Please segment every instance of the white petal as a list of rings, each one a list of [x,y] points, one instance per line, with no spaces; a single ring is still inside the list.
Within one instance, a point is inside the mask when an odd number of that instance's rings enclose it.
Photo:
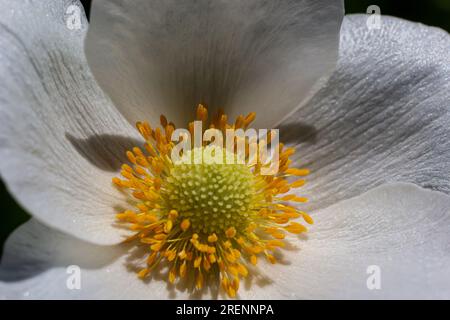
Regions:
[[[0,268],[0,298],[7,299],[150,299],[185,298],[189,297],[189,293],[169,289],[164,277],[160,275],[153,281],[146,283],[138,279],[135,271],[131,270],[135,261],[130,254],[129,248],[123,245],[109,246],[94,245],[49,228],[34,220],[31,220],[16,230],[6,243],[5,251]],[[71,289],[73,270],[67,268],[72,266],[79,266],[81,273],[81,289]]]
[[[369,30],[366,25],[367,15],[352,15],[345,17],[342,30],[340,54],[337,69],[326,85],[281,128],[284,140],[298,145],[298,157],[300,164],[313,170],[304,192],[312,199],[309,208],[325,207],[339,201],[362,193],[386,182],[410,182],[424,187],[450,194],[450,36],[445,31],[392,17],[383,17],[381,30]]]
[[[86,50],[91,69],[101,85],[128,119],[133,122],[145,119],[155,122],[162,111],[177,124],[183,126],[191,119],[198,102],[206,103],[211,111],[222,106],[232,117],[252,111],[258,111],[257,126],[266,127],[273,125],[297,107],[317,80],[331,72],[337,58],[338,36],[343,13],[342,0],[305,0],[301,1],[285,0],[269,1],[257,0],[237,1],[215,0],[192,1],[160,0],[144,1],[100,0],[93,3]]]
[[[111,179],[124,157],[124,150],[136,141],[133,137],[135,131],[113,106],[100,90],[88,69],[83,50],[83,41],[87,26],[84,11],[80,11],[82,22],[81,29],[69,30],[64,19],[70,18],[65,12],[75,1],[18,1],[13,3],[1,0],[0,5],[0,78],[2,84],[0,88],[0,172],[9,189],[21,204],[35,217],[50,225],[88,240],[104,243],[116,242],[123,239],[120,231],[112,226],[117,207],[124,204],[122,197],[111,185]]]
[[[311,226],[307,239],[297,244],[298,250],[284,256],[287,265],[266,266],[265,271],[270,276],[273,284],[265,293],[267,298],[275,297],[317,299],[380,299],[414,299],[427,298],[450,299],[450,278],[448,272],[450,261],[449,245],[450,241],[450,197],[441,193],[422,189],[414,185],[397,183],[376,188],[358,197],[341,202],[315,214],[315,225]],[[369,277],[374,274],[374,270],[367,271],[370,266],[379,266],[381,290],[368,290],[367,283]],[[259,288],[252,288],[245,295],[259,297]]]
[[[76,265],[90,269],[98,268],[110,264],[123,254],[121,249],[121,245],[109,246],[104,246],[92,244],[46,226],[34,219],[30,220],[15,230],[5,243],[5,249],[2,258],[0,277],[4,281],[9,282],[27,278],[40,273],[49,268]]]
[[[345,201],[317,213],[315,217],[316,223],[311,229],[306,240],[293,239],[294,248],[283,256],[282,264],[273,265],[259,264],[259,273],[241,284],[240,299],[322,298],[450,298],[450,280],[447,275],[447,267],[450,262],[450,255],[448,251],[450,219],[450,197],[437,192],[428,191],[409,184],[396,184],[378,188],[356,198]],[[211,298],[211,294],[207,292],[203,295],[192,295],[169,286],[165,282],[165,274],[147,283],[137,280],[135,274],[127,268],[132,260],[124,247],[107,247],[93,246],[52,230],[33,221],[21,227],[8,241],[0,270],[0,297],[6,298],[115,299]],[[81,269],[81,290],[69,290],[65,284],[70,275],[65,271],[69,265],[78,265]],[[371,290],[367,289],[367,267],[377,265],[381,271],[381,290]]]

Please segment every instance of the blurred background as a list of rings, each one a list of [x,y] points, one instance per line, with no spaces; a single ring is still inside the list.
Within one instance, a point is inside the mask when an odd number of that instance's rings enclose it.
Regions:
[[[414,0],[404,1],[382,0],[378,1],[370,0],[345,0],[346,13],[365,13],[367,8],[371,5],[379,5],[382,14],[395,16],[429,25],[440,27],[450,32],[450,0]],[[10,233],[17,227],[29,219],[29,216],[8,193],[5,186],[0,179],[0,210],[1,214],[0,223],[0,256],[1,254],[4,242]],[[85,7],[87,14],[89,14],[89,9],[91,0],[86,1],[81,1]]]

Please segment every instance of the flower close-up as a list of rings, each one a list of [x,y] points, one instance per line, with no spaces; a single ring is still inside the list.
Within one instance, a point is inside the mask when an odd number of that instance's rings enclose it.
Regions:
[[[76,0],[0,1],[0,176],[9,193],[31,218],[11,232],[2,249],[0,264],[0,299],[450,299],[450,47],[450,35],[441,29],[387,15],[345,14],[343,0],[134,0],[93,0],[87,17],[82,3]]]

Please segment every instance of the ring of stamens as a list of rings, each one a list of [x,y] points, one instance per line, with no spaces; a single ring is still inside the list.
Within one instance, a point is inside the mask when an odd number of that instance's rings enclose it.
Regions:
[[[308,231],[304,225],[293,220],[301,217],[308,225],[314,222],[305,212],[298,210],[294,203],[307,202],[306,198],[289,193],[293,189],[301,187],[306,181],[302,178],[292,179],[292,177],[302,177],[310,172],[306,169],[290,168],[290,157],[295,151],[279,143],[279,170],[276,175],[268,176],[261,175],[261,164],[186,164],[174,163],[169,156],[174,145],[170,138],[176,127],[161,116],[161,128],[152,129],[147,122],[137,124],[137,128],[146,141],[145,150],[136,147],[126,153],[131,164],[123,164],[121,174],[123,178],[114,178],[112,183],[130,194],[135,203],[135,209],[122,212],[117,215],[118,220],[136,233],[127,240],[148,247],[146,263],[138,273],[139,278],[147,278],[154,269],[164,261],[169,267],[168,279],[172,284],[179,278],[192,278],[196,289],[200,289],[214,279],[220,279],[221,286],[230,297],[235,297],[239,288],[240,279],[248,275],[249,265],[256,265],[260,256],[264,257],[271,263],[277,263],[272,252],[285,246],[285,232],[296,234]],[[219,111],[208,127],[221,130],[247,128],[255,117],[254,113],[245,116],[239,116],[233,124],[228,124],[226,115]],[[207,123],[207,109],[200,104],[197,109],[197,119]],[[189,130],[193,131],[193,123],[189,123]]]

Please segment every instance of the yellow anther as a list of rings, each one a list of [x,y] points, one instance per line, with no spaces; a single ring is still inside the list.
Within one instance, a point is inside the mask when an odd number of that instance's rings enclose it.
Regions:
[[[285,171],[286,175],[287,174],[295,176],[305,176],[310,174],[310,170],[306,169],[304,169],[290,168]]]
[[[244,277],[246,277],[248,275],[248,271],[246,267],[244,265],[240,264],[238,266],[238,270],[239,274],[243,276]]]
[[[228,241],[223,242],[223,247],[227,249],[228,249],[232,247],[232,243],[231,242],[227,240]]]
[[[312,218],[306,213],[305,212],[301,212],[301,214],[303,218],[305,221],[306,222],[311,225],[315,223],[314,222]]]
[[[189,251],[188,253],[187,251],[187,255],[186,260],[188,261],[192,261],[193,257],[193,252]]]
[[[159,234],[156,234],[153,238],[157,240],[163,240],[167,238],[167,235],[163,233]]]
[[[206,270],[204,271],[208,271],[211,267],[211,263],[210,265],[209,259],[203,259],[203,268]]]
[[[175,129],[173,125],[170,124],[166,126],[165,129],[166,136],[168,140],[171,140],[172,136],[173,133]]]
[[[123,164],[122,166],[122,170],[132,173],[133,173],[133,169],[128,165],[127,164]]]
[[[226,291],[228,291],[229,283],[229,282],[227,278],[222,278],[221,281],[222,288]]]
[[[165,224],[164,231],[166,233],[168,233],[172,230],[173,224],[172,220],[168,220]]]
[[[271,234],[273,235],[272,236],[277,239],[285,239],[285,234],[281,232],[275,232]]]
[[[133,180],[134,178],[133,174],[128,171],[124,170],[122,170],[121,173],[121,175],[125,178],[129,180]]]
[[[154,261],[155,261],[157,257],[157,253],[155,252],[154,252],[148,256],[146,262],[148,265],[152,265]]]
[[[257,227],[257,225],[256,224],[252,222],[252,223],[249,224],[247,228],[247,232],[251,233],[255,231]]]
[[[295,202],[299,202],[303,203],[308,202],[308,199],[304,197],[296,197],[293,199],[291,200]]]
[[[176,279],[176,269],[174,268],[172,268],[169,273],[169,279],[170,283],[174,283]]]
[[[190,222],[189,219],[184,219],[181,224],[180,226],[183,231],[187,231],[188,230],[190,226]]]
[[[252,113],[249,113],[246,117],[244,121],[244,126],[246,127],[255,120],[256,116],[256,113],[254,112],[250,112]]]
[[[145,212],[146,212],[150,209],[145,205],[146,204],[140,203],[136,206],[140,211]]]
[[[285,243],[279,240],[270,240],[266,243],[266,247],[269,249],[276,247],[284,247],[285,245]]]
[[[239,115],[236,119],[235,124],[235,128],[238,129],[242,127],[244,123],[244,117],[241,115]]]
[[[147,200],[146,196],[144,192],[133,192],[133,196],[138,199],[141,200]]]
[[[129,210],[126,211],[122,213],[117,214],[116,217],[117,219],[122,220],[128,219],[132,219],[136,217],[136,214],[133,212]]]
[[[131,163],[136,164],[136,158],[132,152],[131,151],[127,151],[126,153],[127,157]]]
[[[174,220],[178,217],[178,212],[175,210],[170,210],[169,215],[169,219]]]
[[[264,249],[260,246],[254,245],[256,246],[251,247],[250,250],[255,254],[257,254],[261,253]]]
[[[232,282],[231,285],[232,288],[237,292],[239,288],[240,282],[239,278],[237,277],[235,277]]]
[[[187,268],[186,261],[185,261],[181,264],[179,272],[181,278],[184,278],[186,276],[186,272]]]
[[[208,246],[207,251],[207,253],[211,254],[216,253],[216,248],[212,246]]]
[[[238,269],[235,267],[232,266],[228,267],[228,269],[229,273],[235,276],[239,275],[238,274]]]
[[[234,288],[230,287],[229,286],[227,292],[230,298],[235,298],[236,296],[236,290]]]
[[[236,229],[233,227],[231,227],[227,229],[225,233],[228,238],[233,238],[236,234]]]
[[[144,279],[150,272],[150,270],[146,268],[143,269],[138,272],[138,276],[140,279]]]
[[[120,187],[122,186],[121,181],[119,178],[115,177],[112,179],[112,181],[116,186]]]
[[[176,257],[177,256],[176,251],[172,250],[170,250],[166,257],[167,257],[167,258],[169,262],[173,261]]]
[[[202,260],[202,257],[201,256],[197,257],[194,261],[194,268],[199,268]]]
[[[214,254],[211,254],[208,256],[210,263],[214,264],[212,263],[215,263],[217,261],[216,256]]]
[[[286,201],[290,201],[296,198],[296,195],[292,194],[288,195],[287,195],[281,198],[281,200]]]
[[[229,253],[225,255],[226,259],[230,262],[232,263],[236,262],[237,258],[236,260],[236,257],[232,254]]]
[[[144,194],[147,200],[154,201],[158,199],[159,197],[158,193],[157,193],[153,190],[151,189],[149,189],[145,191]]]
[[[289,217],[283,216],[279,216],[275,218],[275,222],[279,224],[284,224],[289,222]]]
[[[181,260],[182,260],[186,259],[187,255],[185,251],[186,250],[183,250],[179,252],[178,255]]]
[[[273,264],[277,263],[276,262],[276,259],[273,255],[267,254],[266,257],[269,262]]]
[[[162,242],[159,242],[154,244],[149,248],[154,251],[158,251],[161,250],[162,246]]]
[[[214,232],[212,235],[208,236],[208,242],[213,243],[218,241],[218,238],[216,234]]]
[[[296,234],[297,234],[308,231],[306,230],[308,229],[304,226],[296,222],[291,222],[288,226],[284,227],[284,229],[291,233]]]
[[[295,149],[293,148],[286,148],[286,150],[281,154],[280,158],[284,158],[287,159],[287,158],[295,153]]]
[[[144,138],[145,140],[149,140],[151,138],[152,134],[152,130],[148,122],[137,122],[136,125],[137,128],[140,133]]]
[[[197,276],[196,281],[196,287],[197,289],[201,289],[203,286],[203,276],[200,272]]]
[[[282,214],[282,216],[287,217],[289,219],[295,219],[300,217],[301,215],[301,214],[296,212],[290,211],[284,211],[286,212]]]
[[[304,185],[306,182],[305,180],[301,179],[302,180],[298,180],[290,184],[291,187],[294,188],[298,188]]]

